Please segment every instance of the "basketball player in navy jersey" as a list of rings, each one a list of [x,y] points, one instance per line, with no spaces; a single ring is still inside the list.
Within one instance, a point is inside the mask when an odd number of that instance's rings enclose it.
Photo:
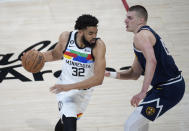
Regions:
[[[173,59],[162,40],[160,36],[149,26],[147,24],[148,13],[144,7],[140,5],[136,5],[131,7],[130,7],[125,21],[126,25],[126,31],[134,33],[134,42],[133,42],[135,57],[134,61],[130,69],[125,71],[119,72],[106,72],[104,76],[125,80],[130,79],[137,80],[144,73],[144,78],[142,86],[141,91],[132,97],[131,102],[130,100],[132,106],[137,107],[134,111],[129,117],[125,124],[125,131],[148,131],[148,122],[153,121],[178,103],[182,98],[184,94],[185,90],[185,84],[184,80]],[[152,89],[148,90],[151,84]],[[139,103],[142,99],[143,101]]]
[[[106,49],[105,44],[100,38],[96,38],[98,30],[97,28],[98,24],[98,19],[91,15],[85,14],[77,18],[75,25],[75,30],[71,32],[66,31],[61,34],[59,38],[59,42],[53,50],[49,51],[43,53],[45,58],[46,62],[52,61],[59,60],[63,57],[62,63],[63,63],[62,67],[62,71],[60,76],[56,84],[50,88],[50,92],[56,93],[60,115],[60,119],[55,127],[55,131],[77,131],[77,121],[81,116],[85,110],[91,97],[93,91],[92,87],[97,86],[102,84],[104,78],[105,66],[106,66],[105,55]]]

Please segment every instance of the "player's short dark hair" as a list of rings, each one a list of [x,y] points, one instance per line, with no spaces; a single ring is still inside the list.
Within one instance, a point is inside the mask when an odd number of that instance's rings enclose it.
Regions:
[[[91,15],[87,14],[82,14],[84,15],[79,16],[76,21],[75,23],[75,27],[73,27],[77,30],[79,30],[87,28],[88,26],[92,26],[97,27],[98,22],[99,22],[97,18]]]
[[[138,16],[144,18],[144,19],[147,23],[148,17],[148,12],[147,11],[143,6],[139,5],[133,5],[135,6],[131,6],[128,11],[136,11],[138,15]]]

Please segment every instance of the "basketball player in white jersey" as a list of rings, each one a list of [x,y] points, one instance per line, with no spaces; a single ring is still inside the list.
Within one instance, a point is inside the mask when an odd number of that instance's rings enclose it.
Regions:
[[[62,71],[60,75],[56,84],[50,88],[50,91],[56,94],[60,115],[60,119],[55,127],[55,131],[77,131],[77,120],[83,113],[87,106],[93,91],[92,87],[97,86],[102,84],[104,78],[105,66],[106,66],[105,55],[106,49],[105,44],[100,38],[96,38],[98,30],[97,28],[98,20],[96,17],[86,14],[79,17],[76,21],[75,26],[75,30],[71,32],[66,31],[61,34],[59,38],[59,42],[58,43],[53,50],[49,51],[43,53],[45,58],[45,61],[48,62],[62,59]]]

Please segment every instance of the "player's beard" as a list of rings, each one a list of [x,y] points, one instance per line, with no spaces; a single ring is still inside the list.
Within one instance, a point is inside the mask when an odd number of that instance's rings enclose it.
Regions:
[[[83,43],[84,43],[85,47],[91,47],[97,42],[92,43],[88,42],[83,35],[82,39]]]

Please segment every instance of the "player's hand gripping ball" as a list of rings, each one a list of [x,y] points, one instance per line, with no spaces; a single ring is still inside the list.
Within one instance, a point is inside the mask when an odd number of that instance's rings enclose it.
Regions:
[[[34,73],[35,73],[39,72],[43,67],[45,63],[45,59],[43,54],[40,52],[36,50],[31,50],[23,54],[22,59],[21,57],[22,61],[22,66],[25,67],[23,68],[29,72]]]

